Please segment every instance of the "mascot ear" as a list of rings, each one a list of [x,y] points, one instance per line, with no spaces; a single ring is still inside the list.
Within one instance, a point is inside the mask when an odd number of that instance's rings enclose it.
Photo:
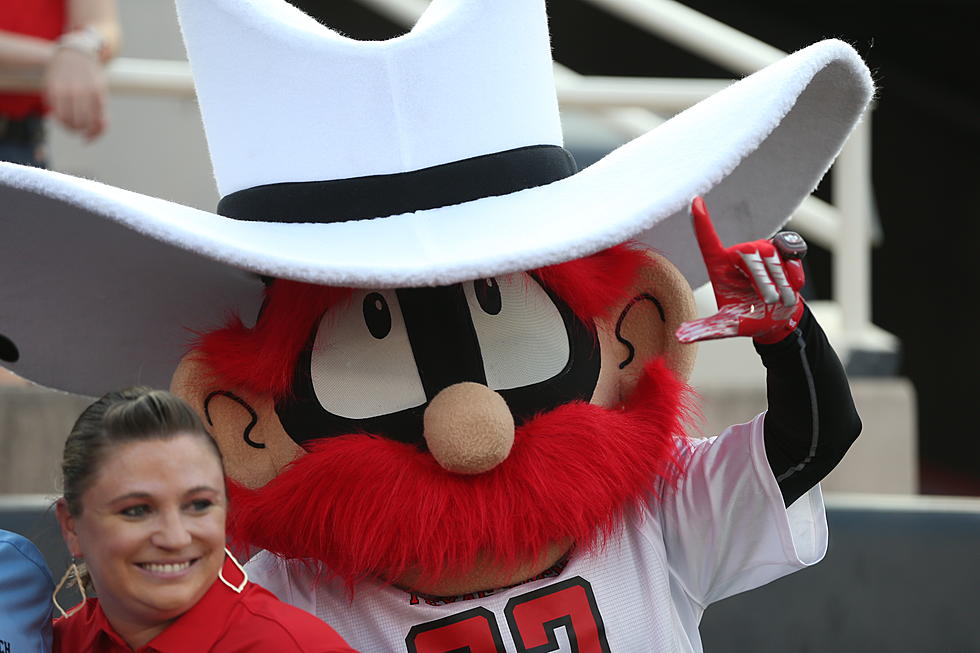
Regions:
[[[243,389],[223,386],[207,364],[201,361],[194,351],[182,359],[171,380],[171,392],[188,402],[196,411],[222,451],[227,475],[250,488],[260,487],[276,476],[284,466],[304,452],[285,432],[276,413],[273,398]]]
[[[609,354],[603,356],[603,373],[607,372],[617,380],[620,401],[629,397],[642,373],[646,363],[656,357],[662,357],[678,378],[686,382],[692,370],[696,353],[696,345],[679,343],[673,334],[681,324],[696,317],[696,308],[692,289],[677,268],[661,255],[649,251],[647,264],[641,269],[637,282],[622,304],[609,312],[607,319],[598,325],[605,349]]]

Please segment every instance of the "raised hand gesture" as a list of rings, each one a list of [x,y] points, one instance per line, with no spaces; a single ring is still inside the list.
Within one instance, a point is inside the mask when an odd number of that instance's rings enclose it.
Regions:
[[[692,204],[694,229],[711,281],[719,311],[711,316],[683,323],[675,333],[679,341],[685,343],[736,336],[750,336],[760,343],[779,342],[795,329],[803,313],[803,302],[799,292],[805,282],[801,261],[806,252],[806,243],[795,232],[782,232],[769,240],[759,240],[725,248],[716,232],[702,198],[696,197]]]

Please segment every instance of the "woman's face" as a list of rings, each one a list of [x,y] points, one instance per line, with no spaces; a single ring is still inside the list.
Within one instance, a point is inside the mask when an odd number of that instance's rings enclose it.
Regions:
[[[59,515],[70,551],[85,560],[103,608],[111,622],[125,621],[127,626],[152,626],[171,621],[194,605],[214,583],[224,559],[226,506],[222,469],[214,451],[199,436],[178,435],[171,438],[129,443],[110,449],[91,486],[81,495],[81,513],[73,518],[59,505]]]

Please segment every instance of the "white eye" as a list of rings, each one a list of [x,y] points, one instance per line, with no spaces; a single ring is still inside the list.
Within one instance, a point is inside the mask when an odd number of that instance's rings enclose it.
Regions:
[[[311,361],[312,384],[319,403],[328,413],[351,419],[362,419],[392,413],[424,404],[426,399],[395,291],[360,291],[353,293],[350,303],[330,309],[321,320],[314,343]]]
[[[481,350],[488,386],[496,391],[526,386],[550,379],[564,370],[569,360],[569,343],[565,323],[554,301],[533,278],[525,274],[512,274],[489,279],[483,279],[464,284],[464,290]]]

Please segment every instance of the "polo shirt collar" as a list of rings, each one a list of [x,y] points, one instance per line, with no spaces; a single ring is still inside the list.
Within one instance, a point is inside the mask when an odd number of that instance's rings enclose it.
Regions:
[[[97,598],[89,598],[81,607],[69,613],[69,618],[75,621],[73,634],[84,634],[86,641],[72,641],[72,647],[78,650],[104,650],[104,647],[97,646],[97,642],[102,638],[107,638],[124,650],[128,648],[128,645],[109,623],[100,603]],[[77,620],[84,622],[84,627],[79,627]]]
[[[227,629],[227,623],[240,595],[217,578],[212,586],[192,608],[183,614],[159,635],[139,651],[153,651],[159,653],[185,653],[192,642],[196,650],[210,650]],[[238,587],[246,578],[236,564],[226,555],[221,575],[231,583]],[[247,583],[242,592],[248,591]]]
[[[236,592],[217,579],[204,596],[189,610],[179,617],[162,632],[135,653],[185,653],[192,642],[194,650],[209,650],[220,638],[226,630],[228,620],[239,596]],[[86,626],[78,631],[87,634],[86,641],[72,642],[75,650],[106,650],[97,644],[100,638],[107,637],[122,650],[130,650],[128,644],[111,626],[98,600],[92,597],[70,618],[83,620]],[[246,578],[236,564],[226,557],[221,574],[230,582],[238,587]],[[243,591],[249,590],[247,583]]]

